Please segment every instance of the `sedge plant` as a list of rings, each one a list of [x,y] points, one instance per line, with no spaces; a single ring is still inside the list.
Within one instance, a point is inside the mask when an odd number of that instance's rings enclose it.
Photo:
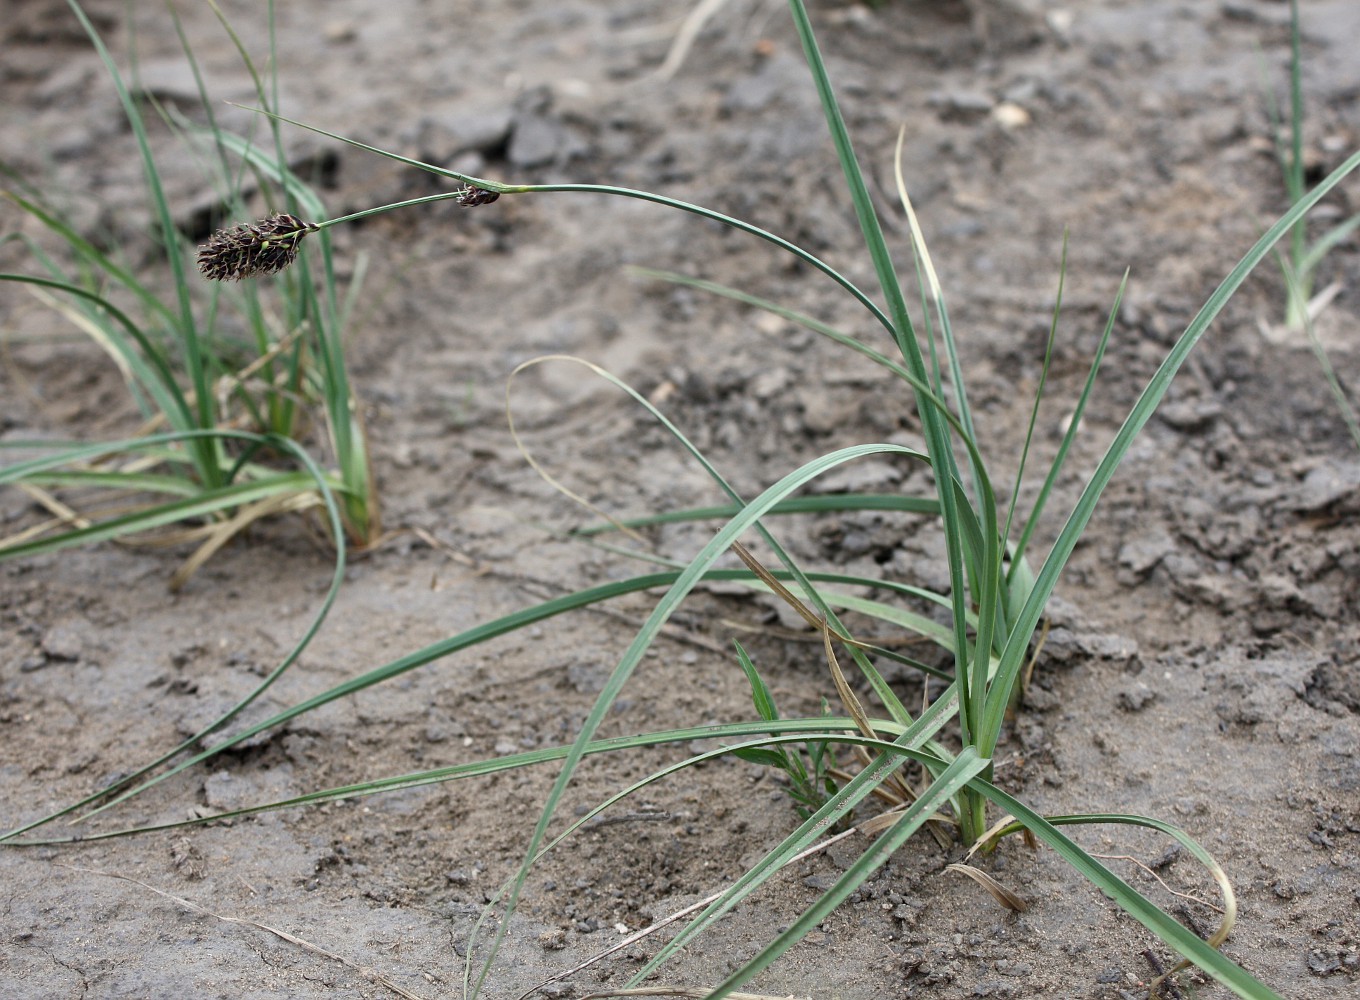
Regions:
[[[1301,332],[1306,336],[1352,440],[1360,449],[1360,419],[1335,370],[1329,354],[1314,326],[1315,318],[1341,289],[1335,282],[1315,295],[1316,274],[1327,256],[1351,237],[1360,226],[1360,212],[1332,225],[1316,241],[1309,242],[1307,220],[1302,218],[1290,230],[1284,249],[1275,253],[1286,287],[1285,330],[1296,335]],[[1302,78],[1303,72],[1301,19],[1298,0],[1290,0],[1289,104],[1286,114],[1272,93],[1266,105],[1287,198],[1295,204],[1307,191],[1304,133],[1305,114]]]
[[[1309,323],[1339,289],[1334,286],[1315,296],[1317,273],[1325,258],[1360,228],[1360,212],[1333,225],[1311,242],[1306,219],[1300,219],[1290,230],[1283,249],[1275,256],[1286,281],[1285,327],[1295,333],[1305,331]],[[1301,17],[1298,0],[1290,0],[1290,40],[1288,106],[1283,110],[1271,91],[1266,104],[1275,148],[1287,199],[1292,204],[1298,202],[1308,191],[1307,166],[1304,145],[1305,121]]]
[[[170,293],[139,277],[117,253],[78,231],[40,192],[19,184],[0,193],[58,242],[55,252],[27,234],[8,237],[25,245],[36,271],[0,274],[0,280],[25,287],[105,351],[121,373],[150,435],[121,450],[101,450],[93,463],[80,445],[70,446],[68,463],[18,464],[28,473],[12,480],[51,512],[52,518],[0,542],[0,559],[14,559],[85,543],[94,529],[102,537],[197,544],[171,582],[177,587],[219,548],[257,519],[286,512],[320,511],[324,501],[310,476],[282,466],[293,460],[273,442],[306,439],[315,423],[325,429],[335,465],[327,480],[340,502],[342,534],[333,540],[365,547],[380,537],[381,527],[360,409],[348,380],[342,334],[353,300],[340,298],[328,240],[319,236],[315,265],[291,241],[287,261],[298,266],[277,277],[272,290],[254,282],[227,290],[192,280],[185,260],[189,249],[173,215],[149,136],[153,120],[77,1],[68,2],[104,63],[137,144],[154,227],[170,271]],[[219,127],[190,45],[180,31],[183,50],[196,79],[208,125],[197,128],[156,105],[165,124],[199,154],[229,213],[245,213],[244,189],[252,185],[285,216],[325,213],[317,194],[287,164],[277,123],[270,123],[272,151]],[[277,76],[262,74],[219,10],[222,25],[236,45],[263,106],[276,109]],[[250,439],[214,433],[228,428],[251,431]],[[7,451],[25,448],[24,442],[5,442]],[[327,519],[317,522],[333,536]]]
[[[1236,918],[1232,887],[1215,859],[1187,833],[1158,819],[1126,814],[1042,815],[992,784],[993,757],[1039,629],[1044,608],[1110,480],[1190,353],[1235,292],[1279,240],[1360,164],[1360,152],[1295,202],[1228,274],[1163,359],[1089,478],[1047,553],[1031,557],[1034,526],[1064,465],[1077,418],[1045,475],[1034,509],[1021,519],[1016,510],[1018,491],[999,497],[979,448],[957,345],[943,294],[898,170],[898,185],[911,225],[925,320],[917,326],[868,192],[802,0],[789,3],[879,286],[876,297],[803,248],[741,220],[657,193],[596,184],[510,184],[436,167],[296,122],[321,134],[460,182],[459,190],[371,209],[365,215],[453,197],[472,207],[505,196],[589,192],[641,200],[707,218],[772,244],[810,265],[858,302],[895,348],[898,357],[789,311],[780,312],[880,363],[914,400],[926,445],[922,452],[895,444],[863,444],[839,449],[796,468],[753,498],[741,497],[692,443],[638,392],[591,365],[657,419],[729,495],[726,506],[666,516],[723,518],[722,525],[692,560],[556,598],[425,647],[308,699],[115,795],[80,803],[94,816],[239,742],[326,704],[516,629],[627,593],[665,589],[628,645],[571,745],[326,790],[241,811],[235,815],[547,764],[559,768],[518,868],[478,923],[492,939],[482,952],[469,946],[465,995],[479,995],[534,864],[599,810],[548,836],[564,793],[584,757],[698,738],[726,739],[727,745],[664,768],[602,802],[600,809],[710,757],[732,753],[786,768],[790,758],[754,754],[827,743],[860,748],[864,766],[832,785],[820,784],[799,826],[711,902],[637,971],[630,984],[660,972],[666,962],[784,867],[825,842],[825,833],[877,793],[901,800],[844,874],[756,956],[708,991],[708,997],[724,997],[749,982],[823,919],[920,829],[952,829],[961,843],[986,849],[1005,836],[1023,833],[1051,847],[1077,871],[1184,958],[1167,976],[1191,963],[1241,997],[1266,1000],[1280,996],[1218,951]],[[738,655],[756,694],[758,719],[600,740],[596,732],[666,622],[696,585],[705,580],[738,580],[786,599],[820,634],[831,680],[846,713],[837,717],[779,718],[752,663]],[[858,507],[931,513],[943,527],[950,582],[948,593],[800,568],[770,530],[782,512]],[[1091,824],[1134,825],[1172,837],[1205,867],[1223,892],[1223,921],[1207,942],[1191,932],[1068,837],[1064,827]],[[926,638],[950,659],[945,693],[917,714],[905,708],[874,664],[891,652],[857,641],[838,616],[848,609]],[[276,217],[221,235],[203,269],[210,277],[245,278],[270,270],[310,234],[355,217],[325,221]],[[799,497],[798,490],[841,464],[873,455],[894,455],[928,466],[936,489],[932,497]],[[23,837],[54,817],[41,817],[9,831],[2,843],[59,843],[69,838]],[[846,655],[872,691],[878,707],[863,706],[840,663]],[[739,544],[753,530],[772,552],[768,567]],[[1084,385],[1079,407],[1091,396],[1112,317]],[[731,549],[744,557],[742,569],[718,569],[718,560]],[[910,606],[912,601],[948,612],[946,625]],[[904,766],[926,775],[922,788],[903,779]],[[864,586],[892,597],[862,597]],[[714,286],[711,290],[740,299],[742,293]],[[121,836],[144,826],[98,834]]]

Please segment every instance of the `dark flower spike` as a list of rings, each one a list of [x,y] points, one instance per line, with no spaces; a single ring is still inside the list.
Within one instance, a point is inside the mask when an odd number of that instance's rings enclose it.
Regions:
[[[318,225],[303,221],[290,214],[278,214],[253,224],[216,232],[198,251],[198,266],[204,276],[212,280],[234,280],[276,273],[287,267],[296,259],[299,243],[306,234],[320,229]]]
[[[463,207],[474,207],[489,204],[499,199],[499,193],[474,186],[468,185],[459,192],[456,200],[457,204]]]

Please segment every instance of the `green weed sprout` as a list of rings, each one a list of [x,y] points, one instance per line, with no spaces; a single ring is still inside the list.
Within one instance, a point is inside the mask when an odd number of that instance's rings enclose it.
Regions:
[[[84,543],[91,537],[82,507],[93,503],[92,492],[140,504],[135,513],[96,524],[100,536],[131,540],[174,527],[174,538],[197,542],[197,547],[171,580],[176,588],[219,548],[258,518],[320,509],[323,500],[310,476],[277,468],[277,439],[295,440],[308,431],[307,410],[319,410],[337,465],[327,480],[339,499],[343,532],[335,541],[368,546],[382,533],[359,407],[348,382],[341,335],[351,304],[340,302],[327,241],[320,240],[320,291],[299,246],[302,234],[314,231],[297,216],[326,214],[316,194],[287,167],[277,123],[272,123],[272,154],[218,127],[192,51],[181,32],[182,47],[194,73],[209,124],[196,128],[157,107],[169,127],[204,157],[229,212],[242,213],[246,173],[267,198],[285,203],[269,222],[214,246],[214,275],[221,277],[275,274],[297,261],[300,268],[274,282],[280,319],[271,323],[256,282],[248,282],[229,297],[190,280],[184,261],[187,248],[174,221],[148,135],[146,110],[134,97],[103,41],[76,0],[67,0],[107,69],[138,145],[147,195],[174,287],[166,296],[68,223],[37,192],[17,188],[0,192],[59,241],[65,255],[50,254],[38,241],[20,236],[40,274],[0,273],[0,280],[26,286],[93,339],[116,363],[149,429],[170,431],[173,436],[133,443],[121,452],[102,451],[96,464],[80,461],[74,444],[67,464],[34,466],[16,483],[55,515],[27,532],[0,541],[0,559],[13,559]],[[260,103],[269,108],[273,82],[262,78],[228,22],[217,12],[253,79]],[[249,443],[212,431],[241,426],[257,431]],[[54,490],[82,490],[70,503]],[[282,219],[296,220],[299,230],[290,237]]]
[[[1360,212],[1334,225],[1313,242],[1309,243],[1306,219],[1301,218],[1289,231],[1286,249],[1276,256],[1286,281],[1286,308],[1285,325],[1290,331],[1303,332],[1335,292],[1328,290],[1315,297],[1314,291],[1317,272],[1324,259],[1360,227]],[[1294,205],[1307,193],[1304,141],[1305,112],[1302,78],[1301,21],[1298,0],[1290,0],[1289,104],[1286,116],[1272,94],[1267,106],[1276,152],[1289,202]]]
[[[1352,439],[1360,449],[1360,420],[1335,371],[1327,351],[1314,327],[1314,320],[1341,287],[1334,284],[1315,296],[1314,291],[1317,271],[1325,257],[1360,228],[1360,212],[1332,226],[1312,244],[1308,242],[1306,219],[1300,219],[1290,230],[1286,249],[1275,254],[1286,285],[1285,330],[1305,333]],[[1289,104],[1287,130],[1279,104],[1272,95],[1267,104],[1276,151],[1289,201],[1295,204],[1306,193],[1305,160],[1303,148],[1304,104],[1302,81],[1301,21],[1298,0],[1290,0]]]
[[[898,169],[898,187],[911,224],[926,321],[924,339],[910,318],[904,293],[855,156],[802,0],[789,2],[875,272],[883,304],[812,253],[756,226],[690,203],[645,191],[595,184],[510,185],[436,167],[293,121],[299,126],[461,183],[460,189],[314,224],[318,230],[359,216],[456,197],[474,205],[512,194],[592,192],[642,200],[726,224],[797,257],[844,289],[883,328],[901,356],[897,361],[868,344],[771,303],[768,307],[874,360],[911,391],[924,432],[924,453],[894,444],[859,444],[812,459],[750,499],[740,496],[691,442],[636,390],[590,365],[652,414],[730,497],[725,506],[656,517],[720,517],[722,525],[692,560],[556,598],[462,632],[323,692],[110,796],[87,800],[83,819],[101,813],[233,745],[330,702],[540,621],[628,593],[664,590],[604,685],[587,719],[570,745],[324,790],[227,814],[233,816],[551,763],[559,768],[519,867],[484,913],[466,953],[465,995],[480,994],[534,864],[601,809],[713,756],[828,742],[862,749],[867,764],[835,785],[786,838],[712,901],[634,974],[630,986],[643,980],[784,867],[825,843],[824,833],[911,766],[928,775],[924,786],[902,803],[841,877],[756,956],[708,991],[709,998],[726,997],[761,972],[831,912],[923,826],[945,821],[965,844],[989,847],[1005,836],[1023,832],[1052,848],[1079,873],[1186,959],[1147,986],[1154,994],[1162,981],[1192,963],[1239,996],[1253,1000],[1279,1000],[1279,995],[1219,952],[1237,916],[1232,886],[1214,858],[1188,834],[1155,818],[1118,814],[1043,816],[992,784],[993,754],[1050,596],[1103,491],[1192,350],[1248,275],[1327,193],[1360,165],[1360,152],[1295,202],[1234,267],[1176,341],[1130,411],[1036,569],[1028,556],[1034,525],[1062,468],[1080,417],[1074,419],[1028,516],[1017,518],[1016,497],[998,498],[977,445],[960,361],[943,294]],[[780,719],[753,679],[758,719],[599,740],[598,729],[667,620],[700,581],[734,580],[789,601],[820,631],[832,680],[846,710],[844,717]],[[845,574],[804,571],[781,548],[767,525],[786,512],[857,507],[930,513],[941,518],[951,579],[948,594]],[[1223,920],[1207,941],[1192,933],[1065,835],[1063,827],[1086,824],[1134,825],[1174,838],[1205,868],[1223,893]],[[620,791],[553,839],[547,833],[567,786],[584,757],[697,739],[724,739],[728,744],[669,766]],[[907,710],[874,665],[889,653],[856,641],[837,615],[849,609],[925,638],[953,660],[945,693],[917,715]],[[934,497],[800,497],[801,488],[846,461],[889,454],[929,465],[935,484]],[[755,530],[774,554],[770,569],[750,557],[743,569],[718,569],[717,560]],[[244,247],[247,263],[221,264],[225,276],[248,276],[250,254],[279,253],[272,241],[304,239],[291,221],[260,228],[269,247]],[[845,680],[836,649],[845,649],[879,705],[866,710]],[[45,817],[12,829],[0,843],[65,843],[72,838],[19,838],[55,817]],[[1113,323],[1114,308],[1076,408],[1086,406]],[[947,626],[905,605],[915,602],[949,610]],[[487,920],[495,929],[479,963],[473,953]],[[862,597],[866,586],[893,595],[893,602]],[[760,303],[738,291],[710,286],[719,295]],[[147,828],[135,827],[93,836],[118,836]],[[738,657],[748,677],[757,677],[754,666]]]
[[[772,768],[783,773],[789,782],[788,792],[800,817],[805,820],[815,813],[838,790],[831,772],[834,762],[829,741],[813,741],[803,745],[801,754],[797,749],[786,749],[782,746],[758,746],[732,752],[740,759]],[[767,723],[779,722],[780,716],[771,691],[740,642],[735,644],[737,657],[751,687],[754,706],[759,717]],[[830,716],[829,708],[824,699],[822,716]],[[778,731],[772,731],[771,736],[779,736]]]

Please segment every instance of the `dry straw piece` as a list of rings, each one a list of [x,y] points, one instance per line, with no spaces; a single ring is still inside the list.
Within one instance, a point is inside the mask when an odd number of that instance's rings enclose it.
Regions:
[[[235,280],[276,273],[290,265],[297,257],[299,242],[309,233],[321,228],[287,213],[275,215],[251,225],[244,225],[214,233],[207,243],[199,247],[198,266],[203,275],[212,280]]]

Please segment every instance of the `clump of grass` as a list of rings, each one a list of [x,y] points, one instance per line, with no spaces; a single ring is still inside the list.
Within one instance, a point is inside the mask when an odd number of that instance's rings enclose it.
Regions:
[[[487,958],[479,965],[470,946],[464,992],[479,994],[534,864],[593,815],[643,788],[714,756],[741,755],[790,770],[796,748],[831,743],[860,750],[863,766],[830,785],[806,765],[806,815],[793,831],[698,914],[635,973],[631,985],[647,977],[783,868],[824,842],[824,833],[878,793],[895,803],[884,819],[858,827],[876,834],[836,883],[752,959],[706,993],[724,997],[752,979],[822,920],[923,827],[983,850],[1016,833],[1041,841],[1186,960],[1149,984],[1150,993],[1191,962],[1241,997],[1268,1000],[1279,995],[1218,952],[1237,915],[1232,888],[1220,865],[1188,833],[1154,818],[1119,814],[1041,815],[991,782],[995,751],[1017,686],[1029,662],[1046,603],[1114,473],[1192,350],[1251,271],[1317,202],[1360,165],[1360,152],[1295,202],[1231,271],[1168,352],[1083,487],[1048,552],[1031,564],[1030,544],[1094,386],[1118,304],[1117,296],[1067,433],[1029,512],[1018,513],[1019,480],[1009,497],[998,497],[977,443],[964,374],[943,292],[901,177],[899,140],[898,189],[911,225],[923,318],[913,321],[802,1],[789,2],[879,285],[879,300],[805,249],[743,221],[653,192],[588,184],[509,184],[449,171],[313,128],[346,143],[461,182],[461,190],[367,210],[363,215],[449,198],[482,204],[498,196],[587,191],[638,199],[715,220],[787,251],[835,283],[863,307],[896,347],[900,361],[862,341],[773,304],[768,307],[878,362],[914,402],[927,442],[924,452],[889,443],[860,444],[823,455],[793,470],[753,498],[741,497],[692,443],[636,390],[594,368],[649,411],[704,468],[731,501],[723,508],[657,515],[724,519],[707,544],[688,562],[577,592],[489,622],[383,665],[297,705],[159,773],[76,805],[97,814],[258,732],[283,724],[328,702],[533,623],[627,593],[665,588],[620,659],[571,745],[322,791],[229,814],[236,815],[552,763],[561,767],[529,839],[523,862],[482,918],[495,924]],[[705,580],[737,580],[788,601],[821,636],[831,684],[845,711],[840,717],[780,718],[750,658],[737,657],[753,688],[758,719],[599,740],[596,732],[665,623],[696,585]],[[779,543],[771,528],[780,513],[833,507],[922,511],[940,518],[951,584],[945,593],[800,567]],[[1203,865],[1223,894],[1222,924],[1205,942],[1067,837],[1062,828],[1082,824],[1134,825],[1172,837]],[[587,755],[636,752],[657,744],[697,739],[724,739],[728,744],[665,768],[622,790],[552,839],[547,832],[578,765]],[[895,653],[858,641],[839,616],[849,609],[928,640],[950,660],[945,693],[917,714],[903,705],[875,665]],[[804,485],[842,464],[872,455],[895,455],[929,466],[936,490],[932,497],[798,497]],[[744,569],[717,569],[718,559],[753,530],[772,554],[762,561],[747,553]],[[866,708],[849,683],[842,659],[869,685],[877,705]],[[29,822],[0,839],[11,843],[49,818]],[[865,586],[893,595],[891,600],[863,597]],[[736,290],[708,286],[717,293],[756,303]],[[908,766],[925,776],[918,786],[904,777]],[[318,231],[358,215],[315,224]],[[928,611],[947,610],[943,627]]]
[[[1327,256],[1360,229],[1360,212],[1335,224],[1314,242],[1309,243],[1307,220],[1303,217],[1290,229],[1285,250],[1275,253],[1286,287],[1285,330],[1295,334],[1302,332],[1307,338],[1343,420],[1356,446],[1360,449],[1360,420],[1336,372],[1329,355],[1314,326],[1317,317],[1342,288],[1334,282],[1321,292],[1314,295],[1317,272]],[[1307,193],[1306,160],[1304,152],[1305,113],[1302,74],[1301,16],[1297,0],[1290,0],[1289,104],[1287,118],[1272,94],[1267,104],[1275,146],[1287,197],[1291,203],[1296,203]]]
[[[172,435],[129,441],[121,450],[102,449],[93,463],[79,445],[69,447],[66,463],[15,463],[4,475],[51,512],[53,518],[0,542],[0,559],[20,558],[100,539],[192,541],[197,546],[171,580],[176,588],[227,542],[261,517],[320,510],[324,500],[312,476],[277,466],[290,452],[277,446],[279,439],[303,442],[316,424],[324,427],[336,463],[326,482],[340,499],[343,533],[335,534],[324,517],[317,522],[338,544],[370,545],[382,534],[378,502],[369,464],[360,408],[350,388],[341,335],[350,304],[341,304],[326,238],[319,238],[319,290],[312,267],[300,253],[302,238],[320,229],[301,220],[327,214],[315,193],[287,167],[279,127],[271,123],[272,153],[218,127],[191,48],[180,34],[209,124],[200,128],[156,106],[168,127],[202,156],[229,212],[245,214],[242,192],[248,175],[269,202],[282,203],[265,221],[218,234],[200,254],[200,264],[219,280],[279,275],[270,286],[251,281],[228,297],[191,280],[185,261],[191,249],[176,224],[150,141],[148,108],[137,99],[79,3],[67,0],[103,61],[139,149],[147,199],[174,286],[167,295],[121,262],[118,250],[107,250],[77,230],[36,191],[19,186],[1,193],[57,240],[56,252],[29,236],[12,236],[28,248],[36,273],[0,273],[0,280],[22,284],[90,337],[118,366],[149,430]],[[220,20],[253,77],[258,99],[268,109],[273,91],[218,10]],[[217,431],[242,428],[255,432],[250,442]],[[95,511],[114,504],[121,513],[103,518]],[[242,345],[237,330],[245,330],[250,342]],[[52,441],[35,445],[50,453]],[[9,451],[27,447],[11,440]]]
[[[1309,241],[1307,220],[1302,218],[1290,228],[1285,249],[1275,256],[1286,280],[1285,328],[1297,333],[1308,330],[1312,321],[1340,289],[1334,285],[1314,296],[1317,272],[1327,256],[1360,228],[1360,213],[1338,222],[1314,241]],[[1298,0],[1290,0],[1289,104],[1286,112],[1272,94],[1267,104],[1276,153],[1289,203],[1296,204],[1308,191],[1304,137],[1306,118],[1302,77],[1303,73],[1301,18]]]

